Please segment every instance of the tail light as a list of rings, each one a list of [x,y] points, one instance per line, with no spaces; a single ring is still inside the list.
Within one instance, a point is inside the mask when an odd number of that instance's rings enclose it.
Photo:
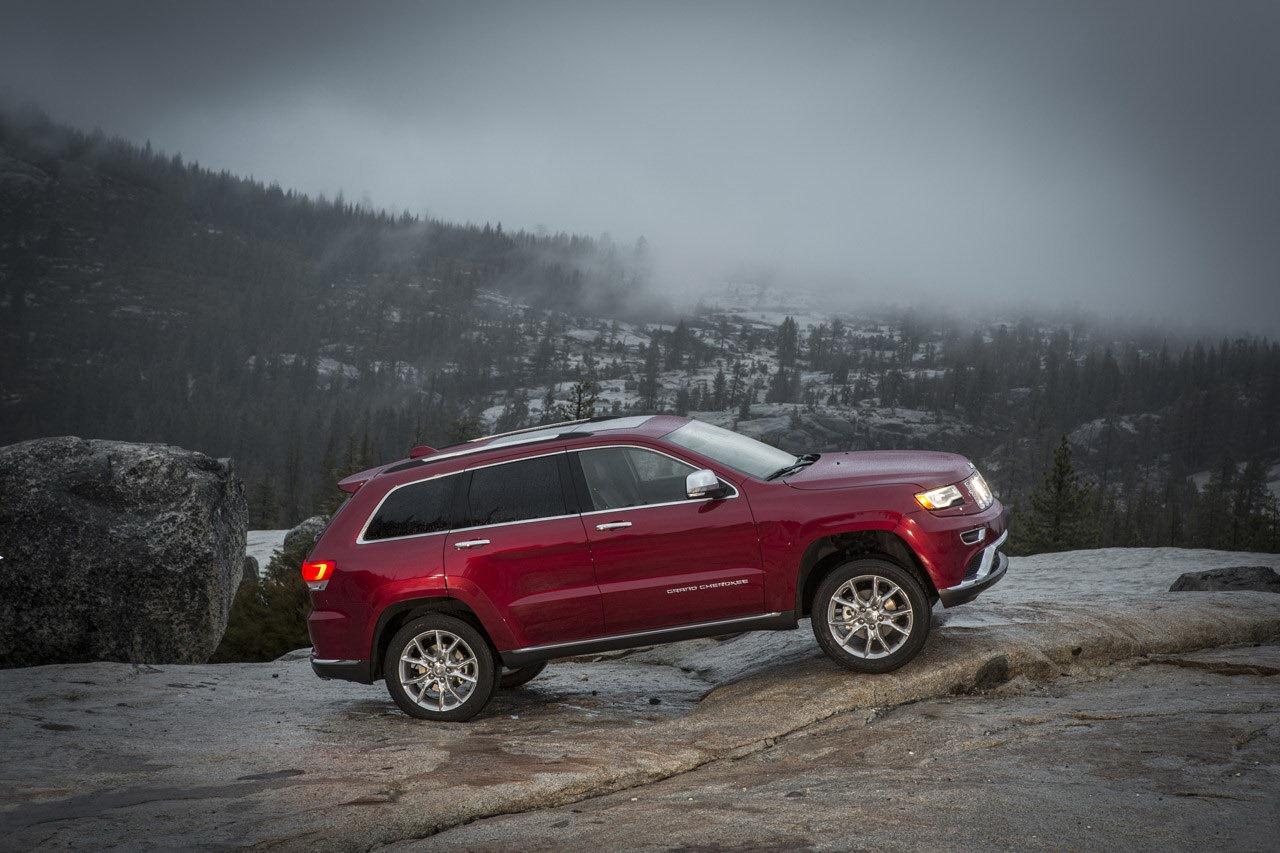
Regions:
[[[324,590],[336,567],[335,561],[308,561],[303,563],[301,569],[302,577],[308,588],[314,591]]]

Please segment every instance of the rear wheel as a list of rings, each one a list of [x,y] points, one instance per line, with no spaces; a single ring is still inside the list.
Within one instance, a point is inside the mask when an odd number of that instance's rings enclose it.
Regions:
[[[490,700],[496,684],[496,668],[488,643],[473,626],[457,618],[441,614],[428,614],[412,621],[397,631],[388,648],[384,666],[384,676],[390,696],[405,713],[421,719],[448,721],[464,721],[478,714]]]
[[[820,584],[811,603],[811,623],[816,638],[826,654],[846,668],[859,672],[880,673],[895,670],[910,661],[923,647],[931,625],[931,607],[922,586],[914,574],[887,560],[859,559],[838,566]]]
[[[546,668],[546,661],[521,667],[511,668],[504,667],[499,678],[499,686],[504,689],[512,689],[523,685],[539,675]]]

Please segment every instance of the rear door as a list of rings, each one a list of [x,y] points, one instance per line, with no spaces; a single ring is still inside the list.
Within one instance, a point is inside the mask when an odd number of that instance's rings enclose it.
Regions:
[[[756,615],[763,613],[763,577],[756,527],[748,506],[733,487],[731,496],[719,499],[687,499],[684,479],[696,467],[671,455],[633,444],[581,450],[571,454],[602,600],[606,633],[611,635]]]
[[[461,526],[448,534],[443,551],[447,584],[487,599],[508,625],[519,647],[559,643],[599,636],[603,630],[602,608],[583,522],[574,505],[566,455],[560,452],[468,469],[463,486]]]

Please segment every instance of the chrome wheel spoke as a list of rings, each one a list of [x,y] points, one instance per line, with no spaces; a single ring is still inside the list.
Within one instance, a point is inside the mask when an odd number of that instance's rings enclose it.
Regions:
[[[911,635],[914,627],[913,608],[904,590],[889,578],[869,574],[852,578],[841,585],[827,603],[827,621],[832,637],[847,652],[859,658],[870,659],[886,657],[899,650]]]
[[[399,669],[400,682],[411,699],[417,704],[432,711],[443,712],[455,709],[467,702],[478,685],[479,663],[472,649],[463,638],[443,629],[430,629],[415,637],[406,645],[401,655]]]

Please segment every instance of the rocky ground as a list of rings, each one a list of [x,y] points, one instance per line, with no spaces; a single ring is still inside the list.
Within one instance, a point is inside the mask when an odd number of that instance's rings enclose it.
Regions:
[[[750,755],[719,760],[671,779],[558,808],[537,810],[468,824],[430,837],[426,849],[816,849],[1180,849],[1200,847],[1271,850],[1280,831],[1280,690],[1280,646],[1264,645],[1137,660],[1073,675],[1048,685],[1008,684],[982,696],[941,698],[898,707],[854,710],[801,729]],[[423,841],[394,845],[421,850]]]
[[[1183,571],[1233,565],[1280,565],[1280,556],[1158,550],[1080,552],[1016,560],[1006,581],[972,605],[935,615],[937,629],[919,660],[889,676],[855,678],[819,656],[809,631],[747,634],[725,642],[698,641],[594,661],[558,663],[525,688],[499,695],[486,714],[469,724],[424,724],[399,714],[380,688],[316,680],[303,659],[251,665],[159,666],[84,664],[0,671],[0,848],[266,845],[358,849],[401,843],[447,847],[746,847],[1103,846],[1267,846],[1279,828],[1272,804],[1280,792],[1280,695],[1277,684],[1280,595],[1254,592],[1162,592]]]

